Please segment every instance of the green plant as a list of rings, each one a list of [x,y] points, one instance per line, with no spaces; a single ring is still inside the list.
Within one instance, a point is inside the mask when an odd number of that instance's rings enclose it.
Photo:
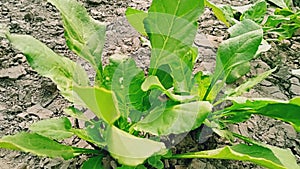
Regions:
[[[95,85],[91,87],[86,73],[83,68],[72,61],[55,53],[37,40],[30,36],[5,33],[10,42],[25,55],[30,65],[40,74],[53,80],[64,97],[75,104],[89,108],[100,120],[89,119],[79,110],[74,107],[67,108],[65,112],[69,115],[85,122],[85,127],[81,129],[73,128],[68,118],[50,119],[37,122],[30,127],[30,132],[24,132],[11,136],[6,136],[0,139],[0,147],[15,150],[19,150],[45,156],[69,159],[83,153],[95,155],[85,162],[81,168],[102,168],[102,150],[97,150],[78,148],[61,144],[56,142],[75,135],[102,149],[106,149],[119,163],[125,165],[119,168],[145,168],[142,164],[147,160],[148,164],[158,168],[163,168],[162,158],[203,158],[226,159],[249,161],[268,168],[287,168],[294,169],[299,167],[291,151],[260,143],[227,130],[227,124],[243,122],[247,120],[251,114],[258,114],[281,120],[290,124],[299,132],[300,128],[300,98],[295,98],[289,101],[284,101],[268,99],[254,99],[239,97],[245,92],[260,82],[275,70],[270,70],[247,81],[235,89],[228,90],[224,87],[226,83],[235,81],[250,70],[243,68],[262,51],[259,47],[263,38],[263,31],[261,27],[249,19],[245,19],[228,30],[231,36],[219,46],[215,71],[213,75],[207,75],[202,72],[193,73],[193,69],[197,55],[197,49],[192,46],[197,29],[197,20],[204,8],[204,0],[177,0],[153,1],[148,13],[129,8],[125,13],[129,21],[142,35],[148,36],[151,43],[151,61],[148,76],[145,76],[143,71],[137,67],[132,59],[126,56],[118,54],[111,56],[109,65],[102,67],[101,58],[105,34],[105,26],[89,17],[85,9],[78,3],[73,0],[49,0],[61,13],[68,47],[91,64],[96,72]],[[188,132],[199,127],[204,124],[209,126],[219,135],[230,140],[235,137],[241,139],[245,143],[228,145],[219,149],[183,154],[172,155],[164,143],[160,141],[160,137]],[[217,109],[219,104],[230,101],[233,105],[223,109]],[[221,95],[222,89],[226,89],[225,94]]]
[[[258,0],[252,5],[248,5],[244,6],[234,7],[226,5],[219,7],[212,3],[206,0],[206,6],[212,8],[213,11],[216,17],[221,21],[227,26],[233,25],[236,23],[245,19],[250,19],[262,26],[264,31],[264,35],[274,34],[277,35],[279,40],[288,39],[292,37],[296,32],[300,30],[300,11],[296,11],[290,8],[292,2],[288,0],[285,1],[281,0],[273,0],[267,1],[280,7],[270,11],[275,11],[267,15],[269,8],[270,4],[265,1],[267,0]],[[277,40],[275,39],[267,39],[268,41],[273,40]]]

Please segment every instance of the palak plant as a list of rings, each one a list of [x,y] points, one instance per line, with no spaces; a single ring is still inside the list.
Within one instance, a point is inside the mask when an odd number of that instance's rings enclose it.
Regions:
[[[124,55],[117,54],[110,57],[110,63],[103,68],[101,58],[105,35],[106,26],[92,19],[81,5],[73,0],[47,0],[60,11],[64,25],[66,41],[69,48],[92,65],[96,72],[95,80],[92,87],[84,68],[67,58],[57,54],[40,42],[32,37],[27,35],[5,34],[8,40],[19,50],[23,52],[32,68],[40,74],[53,80],[64,97],[76,105],[65,110],[66,114],[85,122],[85,126],[81,128],[74,128],[68,118],[50,119],[37,122],[30,127],[30,132],[24,132],[11,136],[6,136],[0,139],[0,147],[15,150],[19,150],[49,157],[61,157],[65,159],[69,159],[83,153],[95,155],[82,165],[83,169],[102,168],[102,149],[106,150],[125,168],[145,168],[142,164],[147,160],[148,164],[158,168],[164,168],[160,158],[202,158],[227,159],[249,161],[268,168],[286,168],[293,169],[300,168],[290,150],[276,147],[258,142],[227,130],[227,124],[245,122],[253,113],[281,120],[292,125],[296,131],[300,132],[300,97],[285,101],[262,98],[246,98],[241,95],[260,82],[275,70],[270,70],[246,81],[235,89],[229,89],[225,88],[226,83],[233,82],[249,71],[245,66],[262,51],[260,46],[263,38],[263,28],[249,19],[245,19],[229,28],[230,38],[221,43],[217,52],[214,75],[201,72],[192,73],[199,50],[192,46],[198,27],[197,21],[203,10],[205,4],[204,0],[153,0],[148,13],[130,8],[126,12],[126,16],[129,22],[143,35],[148,37],[151,43],[151,61],[147,77],[142,70],[137,67],[133,59]],[[160,139],[171,134],[182,134],[197,128],[204,124],[212,128],[215,133],[230,140],[235,137],[245,142],[238,144],[231,142],[232,145],[212,150],[182,154],[171,154],[168,147]],[[60,144],[60,141],[75,135],[100,149],[86,149]],[[74,107],[79,106],[89,108],[99,119],[89,119],[79,110]],[[217,107],[224,102],[232,102],[231,106],[221,109]]]

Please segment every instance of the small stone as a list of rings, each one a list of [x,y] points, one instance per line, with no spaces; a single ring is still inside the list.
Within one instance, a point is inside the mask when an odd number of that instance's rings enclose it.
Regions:
[[[186,169],[187,167],[188,166],[182,165],[175,165],[175,169]]]
[[[284,130],[285,131],[287,136],[292,139],[296,139],[297,138],[297,134],[295,130],[291,125],[285,123],[282,125],[281,126]]]
[[[6,109],[5,105],[1,104],[0,105],[0,112]]]
[[[291,84],[296,84],[294,85],[300,84],[300,80],[297,78],[295,77],[290,79]]]
[[[201,169],[206,167],[206,163],[203,162],[199,159],[193,159],[190,165],[189,164],[189,169]]]
[[[6,69],[1,69],[0,72],[0,78],[8,77],[9,78],[13,79],[17,79],[21,76],[26,74],[25,68],[24,67],[20,65],[20,66],[11,67]]]
[[[294,51],[299,51],[300,49],[300,43],[294,43],[291,47],[291,49],[296,50]]]
[[[102,0],[87,0],[88,3],[93,4],[100,4]]]
[[[22,163],[18,165],[17,169],[27,169],[27,164],[23,163]]]
[[[292,43],[288,40],[282,40],[282,42],[281,43],[286,46],[290,46],[291,44]]]
[[[42,106],[38,104],[36,105],[35,105],[27,109],[27,114],[34,114],[41,118],[41,119],[45,119],[50,118],[53,113],[53,112],[47,109],[42,107]]]
[[[247,125],[242,123],[243,124],[239,124],[239,128],[240,134],[245,136],[248,137],[249,137],[248,128],[247,130]]]
[[[291,90],[295,95],[299,96],[300,94],[300,86],[298,85],[293,85],[295,84],[291,85]]]

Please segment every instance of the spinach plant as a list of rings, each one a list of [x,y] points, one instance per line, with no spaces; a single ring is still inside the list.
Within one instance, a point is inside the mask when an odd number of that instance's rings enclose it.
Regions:
[[[6,136],[0,139],[0,147],[33,153],[41,156],[58,157],[69,159],[81,154],[91,154],[95,155],[83,164],[81,168],[102,168],[102,150],[106,150],[125,168],[146,168],[142,165],[147,160],[148,164],[158,168],[163,168],[163,164],[159,159],[168,158],[202,158],[227,159],[249,161],[268,168],[286,168],[293,169],[300,168],[290,150],[276,147],[258,142],[227,130],[227,124],[245,122],[253,113],[281,120],[292,125],[296,131],[300,131],[300,97],[287,101],[262,98],[246,98],[241,95],[260,82],[275,70],[270,70],[246,81],[238,87],[230,90],[225,88],[226,83],[234,81],[249,71],[244,69],[256,55],[263,51],[259,48],[263,38],[263,28],[251,20],[245,19],[229,28],[230,38],[221,43],[217,52],[215,74],[206,74],[202,72],[192,72],[199,51],[193,45],[194,38],[198,28],[197,21],[203,11],[205,4],[205,0],[153,0],[148,13],[130,8],[126,12],[127,19],[141,34],[148,37],[151,43],[151,61],[147,77],[130,57],[121,54],[117,54],[110,57],[110,63],[104,68],[101,61],[106,26],[92,19],[84,8],[74,0],[47,0],[60,11],[64,25],[66,42],[69,48],[92,65],[96,72],[95,83],[91,85],[85,70],[75,62],[59,55],[37,40],[30,36],[4,33],[8,40],[25,55],[29,64],[40,74],[53,80],[64,97],[76,105],[65,110],[66,114],[85,122],[85,126],[81,128],[74,128],[68,118],[49,119],[37,122],[30,127],[30,132],[24,132],[11,136]],[[235,137],[239,139],[244,143],[237,144],[233,142],[228,146],[212,150],[182,154],[172,154],[161,138],[173,134],[183,134],[199,127],[203,125],[209,126],[219,135],[230,140]],[[60,144],[60,140],[76,136],[91,143],[96,149],[77,148],[72,146]],[[83,112],[75,108],[79,105],[88,108],[97,116],[99,120],[88,118]],[[217,107],[224,102],[231,102],[232,105],[223,109]]]

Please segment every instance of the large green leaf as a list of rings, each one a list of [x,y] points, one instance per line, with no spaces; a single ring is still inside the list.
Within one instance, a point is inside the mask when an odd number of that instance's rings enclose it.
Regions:
[[[190,131],[200,126],[206,118],[208,114],[212,111],[212,105],[208,102],[197,101],[199,102],[193,102],[180,104],[172,106],[167,106],[157,107],[150,112],[144,119],[134,125],[134,129],[141,131],[148,132],[154,135],[161,135],[178,134]]]
[[[271,146],[267,145],[266,146],[254,145],[239,144],[232,146],[227,146],[218,149],[198,152],[189,153],[176,155],[172,156],[175,158],[203,158],[222,159],[235,160],[252,162],[267,168],[274,169],[298,169],[300,168],[290,150],[286,150]]]
[[[141,34],[145,36],[147,36],[147,34],[145,30],[143,22],[144,20],[148,15],[146,12],[131,8],[127,8],[126,13],[125,11],[126,18],[131,25],[133,27]]]
[[[37,133],[46,137],[48,137],[52,139],[60,140],[71,137],[74,134],[70,131],[72,127],[71,123],[68,118],[64,117],[63,118],[57,119],[49,119],[40,121],[31,125],[29,129],[33,132]]]
[[[179,93],[184,92],[189,92],[191,85],[191,81],[192,69],[197,55],[197,51],[192,46],[197,29],[197,19],[203,10],[204,4],[204,0],[166,0],[162,1],[158,0],[153,0],[147,16],[144,21],[145,28],[150,40],[152,48],[150,66],[150,74],[156,75],[158,68],[166,64],[170,67],[171,71],[167,72],[173,77],[175,91]],[[164,81],[160,82],[164,85]]]
[[[65,29],[65,35],[68,47],[80,56],[90,62],[94,68],[97,72],[97,82],[101,83],[102,79],[102,64],[101,57],[103,48],[105,41],[105,34],[106,26],[98,22],[90,17],[87,12],[86,9],[75,0],[47,0],[51,3],[60,11],[63,20],[63,24]]]
[[[60,144],[59,143],[48,138],[35,133],[20,133],[13,136],[6,136],[0,139],[0,148],[4,148],[12,150],[17,150],[21,151],[28,152],[41,156],[46,156],[54,158],[55,157],[61,157],[65,159],[65,160],[70,159],[82,153],[95,153],[94,150],[75,148],[73,147]]]
[[[79,65],[67,58],[60,56],[54,52],[45,45],[34,38],[30,36],[26,35],[19,35],[7,34],[9,41],[19,50],[24,53],[31,67],[35,70],[40,74],[53,80],[56,84],[62,95],[70,101],[73,102],[80,102],[78,98],[74,95],[72,89],[74,85],[84,86],[88,86],[89,80],[87,75],[83,68]]]
[[[284,101],[271,100],[265,99],[254,99],[238,98],[234,98],[233,105],[223,110],[219,114],[226,118],[222,121],[226,122],[235,123],[244,121],[248,119],[251,114],[258,114],[281,120],[285,122],[289,123],[294,127],[297,132],[300,132],[300,98],[298,97],[293,99],[288,102]]]
[[[115,91],[116,98],[118,102],[118,107],[121,114],[126,120],[132,110],[144,111],[149,108],[149,104],[147,97],[148,93],[141,90],[141,86],[145,78],[144,73],[141,69],[136,66],[135,61],[127,56],[123,55],[114,55],[110,57],[110,64],[104,68],[104,73],[105,83],[107,88],[111,88],[111,90]]]
[[[155,154],[158,154],[165,153],[165,147],[164,143],[154,141],[149,139],[136,137],[119,129],[114,126],[110,126],[108,129],[108,135],[107,139],[108,149],[110,153],[114,158],[118,160],[119,163],[124,164],[130,166],[136,166],[143,163],[146,159]]]
[[[226,82],[227,78],[234,69],[236,73],[237,72],[243,72],[244,75],[246,71],[237,71],[236,68],[242,68],[240,66],[253,59],[256,55],[258,49],[262,41],[263,31],[259,25],[252,21],[248,19],[246,19],[230,28],[228,30],[230,34],[230,39],[222,42],[218,49],[216,62],[216,66],[213,79],[210,87],[206,93],[205,99],[210,97],[210,91],[218,91],[222,89],[222,85],[216,87],[215,84],[217,84],[219,80]]]
[[[87,108],[89,108],[95,115],[103,120],[109,124],[111,124],[116,121],[119,118],[120,114],[116,102],[115,94],[110,91],[103,88],[93,87],[84,87],[74,86],[74,91],[80,98],[85,104]]]
[[[98,156],[90,158],[82,164],[81,169],[102,169],[104,168],[102,164],[102,161],[103,157],[101,156]]]

